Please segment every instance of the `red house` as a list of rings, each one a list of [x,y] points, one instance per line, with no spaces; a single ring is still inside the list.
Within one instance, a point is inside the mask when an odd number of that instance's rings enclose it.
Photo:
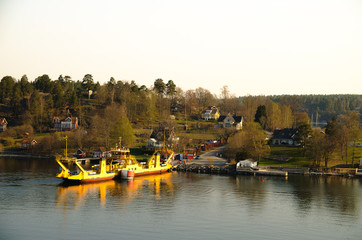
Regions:
[[[78,119],[77,117],[73,118],[72,117],[68,117],[62,120],[58,117],[54,117],[53,121],[54,127],[55,130],[60,131],[66,131],[70,130],[75,129],[78,127]]]

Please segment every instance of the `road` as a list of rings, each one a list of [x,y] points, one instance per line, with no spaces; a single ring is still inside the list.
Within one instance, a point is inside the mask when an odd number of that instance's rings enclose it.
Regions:
[[[198,159],[193,159],[188,161],[187,164],[195,164],[208,165],[223,166],[227,163],[226,159],[218,157],[217,154],[218,153],[222,150],[223,147],[219,147],[207,152],[203,153],[205,154],[200,155]]]

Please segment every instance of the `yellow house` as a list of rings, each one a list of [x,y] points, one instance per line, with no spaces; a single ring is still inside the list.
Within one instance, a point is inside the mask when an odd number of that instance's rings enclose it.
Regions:
[[[220,114],[218,108],[214,106],[211,106],[206,109],[202,111],[201,118],[204,120],[217,120],[220,116]]]

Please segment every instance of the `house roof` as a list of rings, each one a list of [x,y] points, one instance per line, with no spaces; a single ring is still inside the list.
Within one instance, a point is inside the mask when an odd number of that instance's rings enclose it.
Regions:
[[[75,123],[79,120],[78,119],[77,117],[72,117],[74,118],[70,117],[66,117],[65,119],[60,120],[60,118],[58,117],[54,117],[53,120],[54,121],[66,122],[70,122],[74,124]]]
[[[226,116],[224,115],[223,115],[218,118],[218,122],[223,122],[225,120]]]
[[[207,113],[207,112],[211,114],[214,114],[218,112],[218,108],[214,106],[209,106],[208,108],[202,111],[202,113]]]
[[[233,117],[235,121],[235,123],[240,123],[242,120],[242,116],[233,116]]]
[[[229,117],[233,118],[235,124],[236,123],[240,123],[242,121],[243,117],[241,116],[233,116],[227,115],[223,115],[219,117],[218,122],[222,122],[226,119],[225,118],[229,116]]]
[[[274,130],[273,134],[272,139],[294,139],[295,135],[297,134],[298,130],[294,128],[286,128],[282,129],[278,129]]]
[[[8,124],[8,123],[5,118],[0,118],[0,125],[3,125],[1,126],[6,125]]]
[[[34,139],[30,140],[31,139],[23,139],[21,143],[24,144],[30,143],[35,144],[38,142]]]

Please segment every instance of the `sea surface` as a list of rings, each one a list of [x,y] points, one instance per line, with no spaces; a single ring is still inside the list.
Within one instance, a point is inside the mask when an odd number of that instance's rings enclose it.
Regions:
[[[294,239],[362,239],[362,179],[354,178],[330,177],[290,176],[286,178],[277,177],[227,176],[176,172],[159,175],[140,177],[132,181],[109,181],[101,183],[71,186],[63,186],[60,179],[54,178],[59,169],[55,161],[44,159],[28,159],[0,158],[0,239],[9,240],[76,239],[138,239],[142,240],[185,239]]]

